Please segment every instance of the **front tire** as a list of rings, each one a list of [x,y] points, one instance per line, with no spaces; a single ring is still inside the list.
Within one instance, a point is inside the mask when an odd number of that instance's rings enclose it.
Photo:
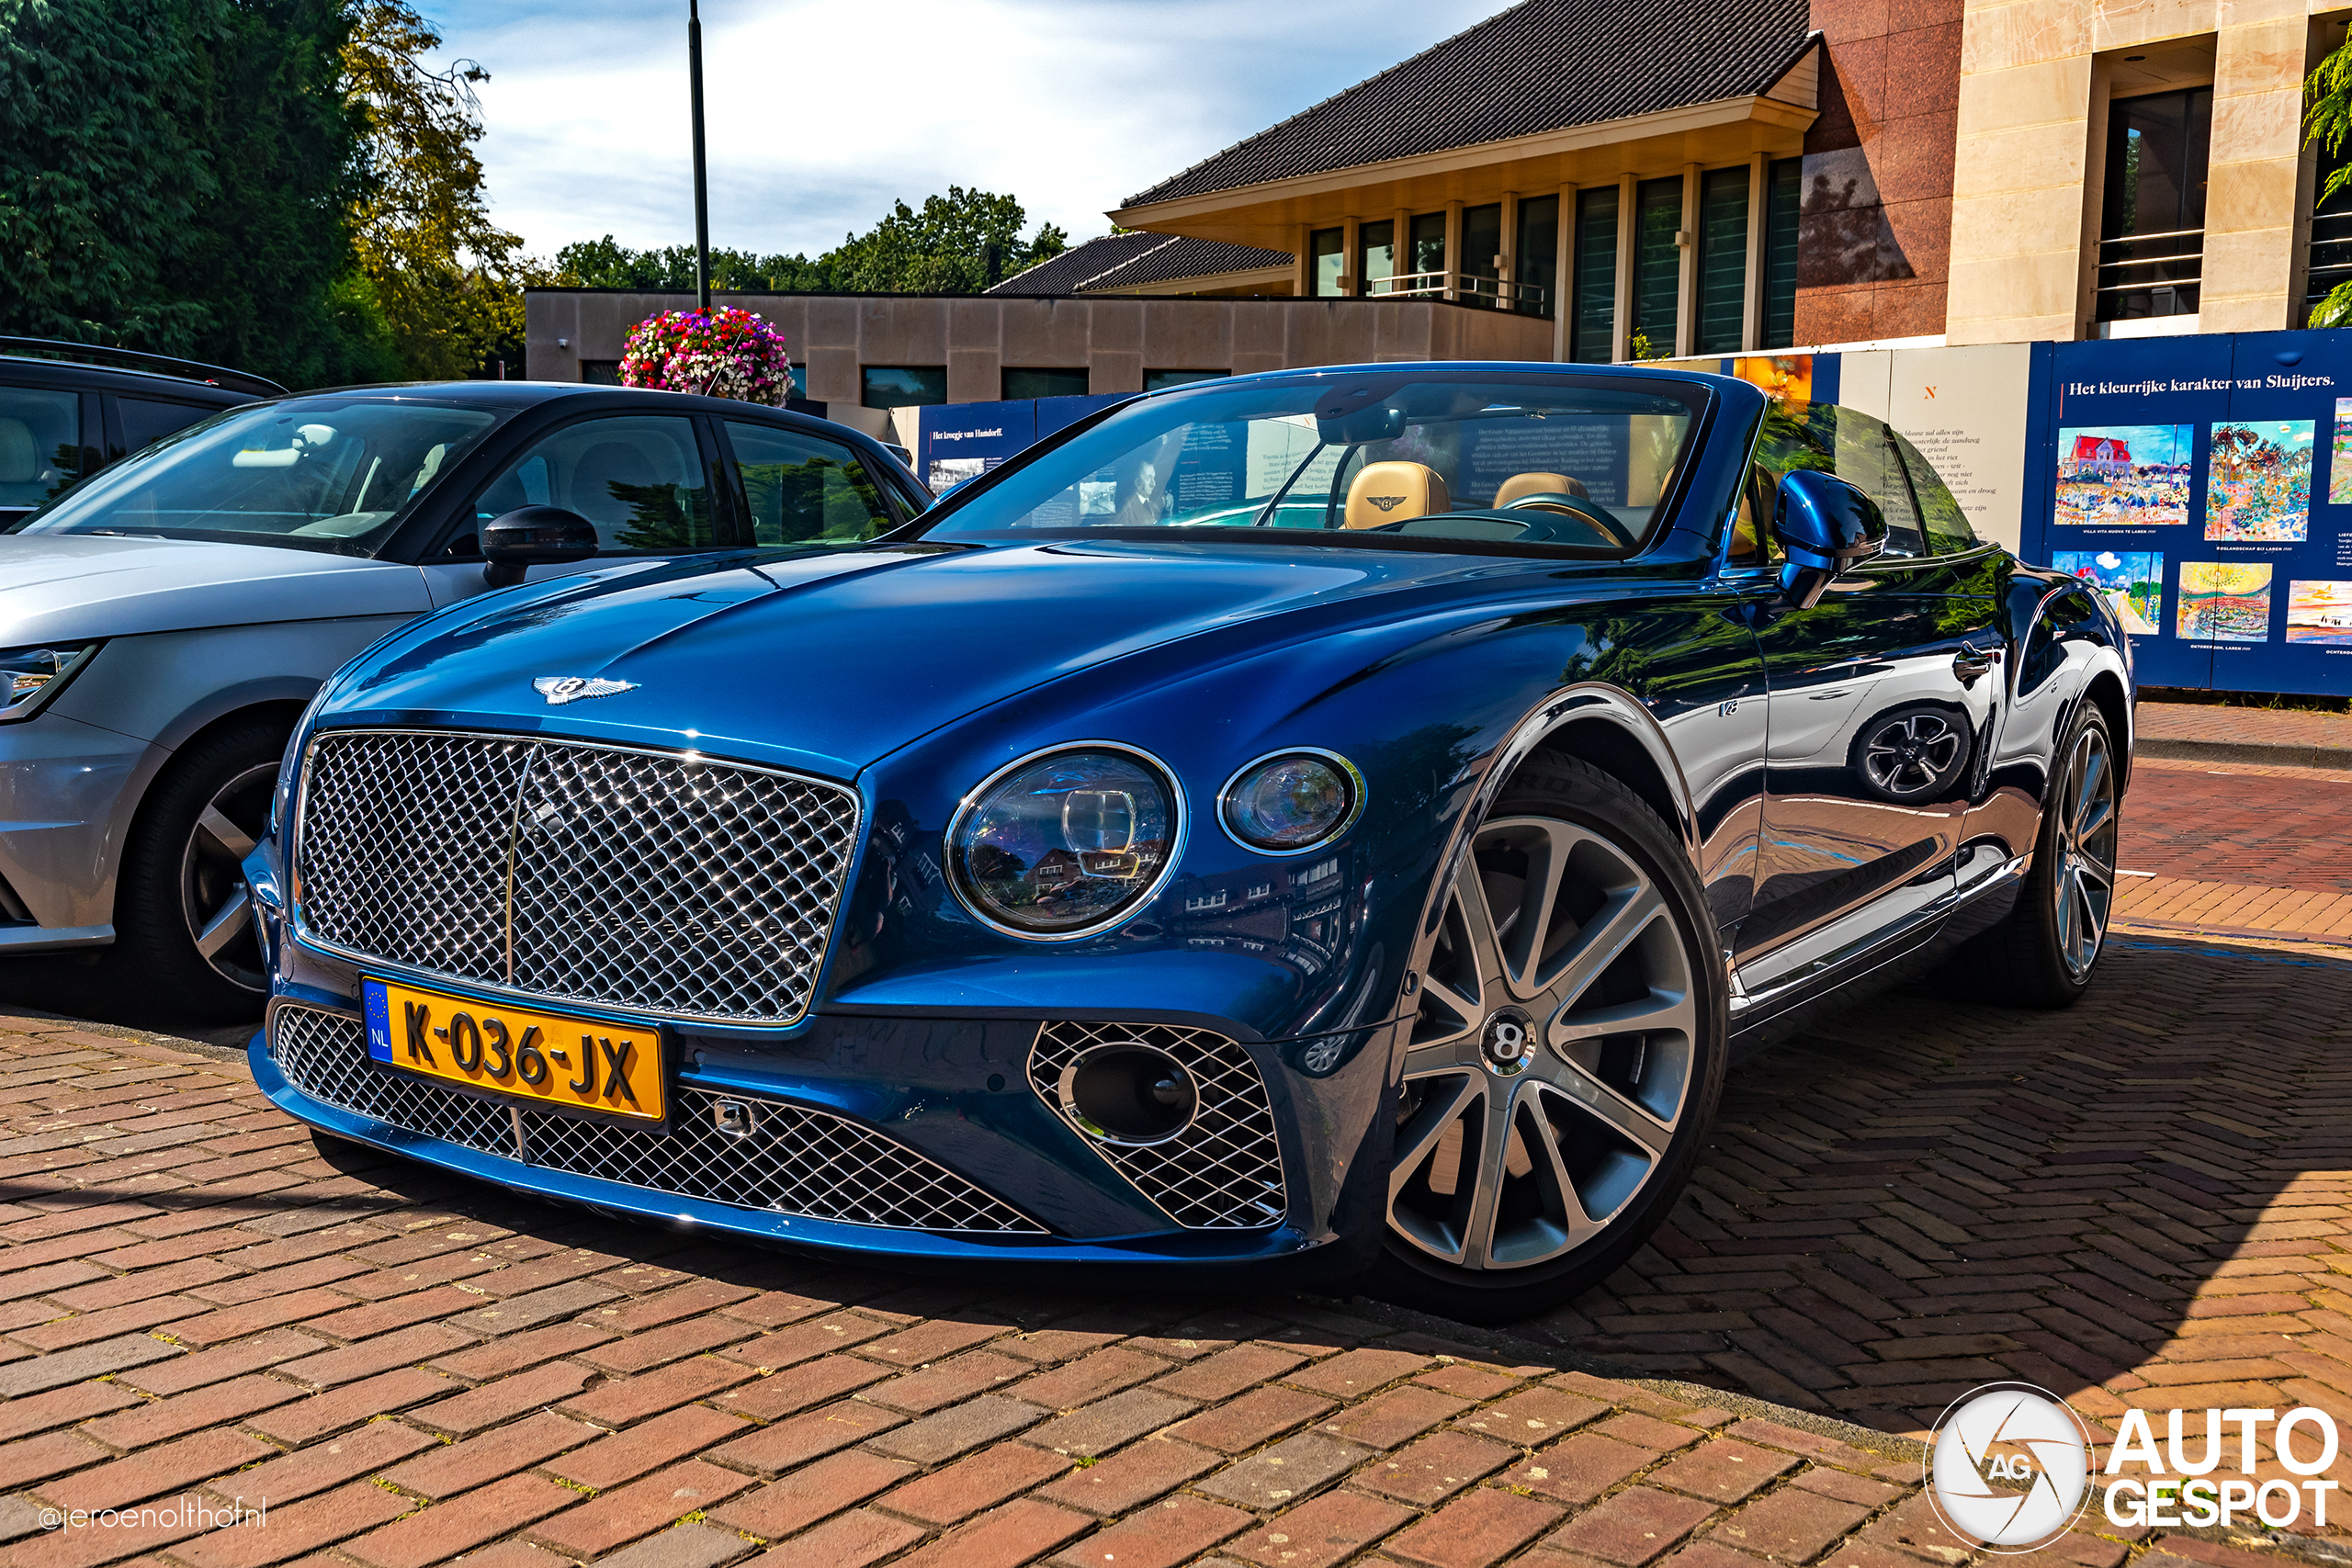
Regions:
[[[1573,757],[1543,752],[1522,766],[1474,831],[1469,853],[1443,897],[1438,927],[1417,955],[1418,1012],[1402,1072],[1382,1254],[1370,1284],[1375,1293],[1462,1321],[1493,1324],[1532,1316],[1572,1298],[1614,1271],[1667,1216],[1705,1142],[1723,1083],[1726,1006],[1724,962],[1702,888],[1680,842],[1644,801],[1614,778]]]
[[[271,791],[288,735],[282,724],[256,719],[220,730],[181,750],[150,791],[131,832],[117,889],[117,942],[109,959],[126,986],[149,1010],[223,1023],[259,1015],[267,988],[241,863],[266,830]]]

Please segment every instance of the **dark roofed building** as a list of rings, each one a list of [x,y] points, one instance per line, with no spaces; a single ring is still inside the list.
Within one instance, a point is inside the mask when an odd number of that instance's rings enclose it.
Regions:
[[[1293,254],[1292,293],[1326,299],[1408,297],[1537,317],[1553,326],[1555,358],[1594,361],[1930,337],[1942,332],[1962,17],[1960,0],[1866,8],[1817,0],[1525,0],[1138,193],[1110,216],[1123,227]]]
[[[1226,296],[1290,295],[1295,257],[1288,252],[1152,232],[1125,232],[1094,239],[1024,270],[987,290],[989,294],[1030,297],[1135,293]]]

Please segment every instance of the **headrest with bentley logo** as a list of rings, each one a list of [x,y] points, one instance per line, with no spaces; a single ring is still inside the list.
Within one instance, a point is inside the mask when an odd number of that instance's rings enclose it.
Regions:
[[[1383,461],[1367,464],[1352,479],[1347,494],[1343,526],[1349,529],[1363,529],[1451,511],[1450,492],[1443,477],[1423,464],[1407,461]]]

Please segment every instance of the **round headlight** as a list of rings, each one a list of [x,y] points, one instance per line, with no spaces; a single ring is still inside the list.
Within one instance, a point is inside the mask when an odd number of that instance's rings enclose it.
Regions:
[[[1174,864],[1182,822],[1178,793],[1167,770],[1142,752],[1083,746],[1015,762],[986,782],[967,799],[949,829],[948,860],[952,881],[962,901],[984,922],[1012,934],[1054,941],[1090,934],[1142,907]]]
[[[1220,800],[1220,817],[1228,834],[1244,846],[1272,854],[1300,853],[1334,837],[1351,823],[1363,806],[1364,791],[1361,775],[1346,760],[1331,752],[1302,750],[1279,753],[1247,765],[1227,784]]]

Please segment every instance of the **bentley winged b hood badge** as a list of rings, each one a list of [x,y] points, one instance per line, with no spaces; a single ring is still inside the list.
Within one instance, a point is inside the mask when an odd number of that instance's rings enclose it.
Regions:
[[[539,677],[533,681],[533,687],[551,705],[561,705],[577,700],[612,695],[637,688],[637,682],[594,677]]]

